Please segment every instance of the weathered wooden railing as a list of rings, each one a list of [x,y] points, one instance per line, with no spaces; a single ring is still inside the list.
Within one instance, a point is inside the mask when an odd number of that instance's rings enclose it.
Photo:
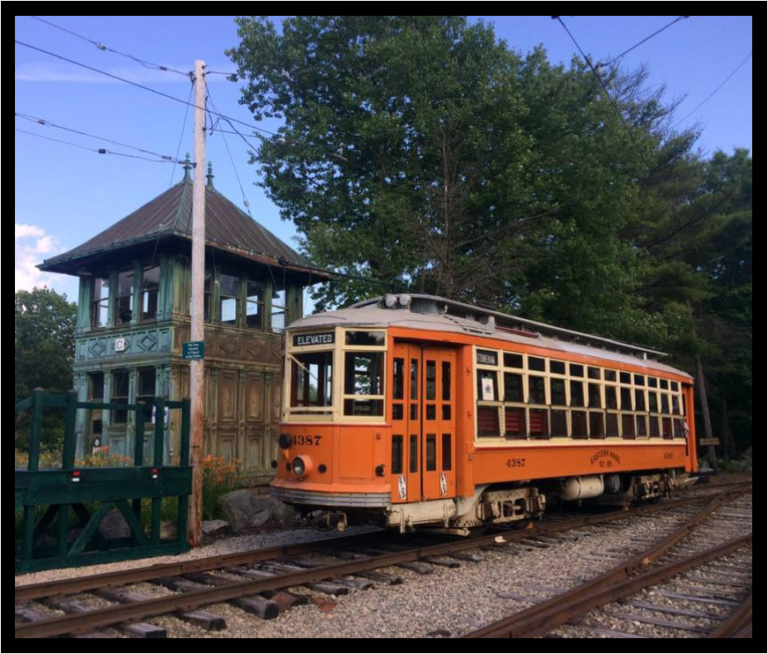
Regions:
[[[190,401],[174,402],[158,399],[151,404],[123,404],[80,402],[74,392],[63,396],[49,395],[37,389],[30,398],[16,403],[16,416],[28,410],[31,414],[27,468],[15,470],[15,495],[16,513],[23,512],[20,533],[16,535],[16,572],[25,573],[47,569],[99,564],[155,556],[178,554],[189,550],[186,538],[189,500],[192,490],[192,471],[190,465]],[[82,410],[126,411],[135,413],[135,444],[132,463],[122,467],[78,467],[76,460],[76,416]],[[59,466],[54,469],[40,469],[44,414],[47,409],[64,410],[65,434]],[[182,412],[179,465],[167,465],[165,461],[166,429],[165,410]],[[98,532],[102,522],[113,509],[119,510],[130,530],[130,538],[107,538]],[[161,538],[163,501],[170,499],[177,503],[176,537]],[[152,465],[145,462],[145,430],[155,410]],[[149,512],[149,527],[146,531],[143,523],[145,503]]]

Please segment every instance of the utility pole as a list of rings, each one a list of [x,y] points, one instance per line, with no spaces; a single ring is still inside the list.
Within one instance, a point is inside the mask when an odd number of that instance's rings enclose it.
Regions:
[[[696,353],[697,381],[705,430],[705,435],[710,444],[707,447],[707,459],[710,466],[715,473],[718,474],[718,462],[715,448],[711,443],[714,439],[714,434],[712,425],[704,371],[701,355]]]
[[[706,438],[709,444],[707,447],[707,459],[709,464],[716,475],[718,471],[718,462],[715,447],[711,444],[714,440],[714,435],[712,426],[706,382],[700,348],[696,345],[695,361],[697,370],[696,379],[701,406]],[[692,336],[695,344],[698,339],[694,313],[689,302],[689,309],[692,322]],[[695,416],[691,416],[692,421]]]
[[[205,342],[204,308],[205,250],[205,210],[206,192],[205,187],[206,139],[205,113],[206,97],[205,63],[199,59],[195,63],[194,155],[192,253],[191,342]],[[191,427],[191,463],[193,470],[193,495],[190,502],[188,539],[193,546],[200,546],[202,539],[202,504],[203,482],[201,464],[204,442],[203,420],[205,375],[203,358],[190,361]]]

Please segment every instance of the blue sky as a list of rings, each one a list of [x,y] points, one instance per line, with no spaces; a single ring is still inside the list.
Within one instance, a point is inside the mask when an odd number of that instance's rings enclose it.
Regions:
[[[94,153],[16,133],[15,159],[16,289],[46,284],[76,299],[76,283],[69,278],[39,274],[33,264],[77,246],[167,189],[181,178],[181,170],[170,165]],[[181,137],[181,158],[192,149],[191,112],[182,135],[185,106],[16,45],[15,74],[15,112],[44,118],[52,122],[174,157]],[[682,119],[722,83],[752,50],[752,16],[699,17],[679,22],[626,56],[625,66],[648,64],[651,84],[666,84],[671,97],[686,97],[678,111]],[[192,69],[195,59],[205,59],[209,70],[229,72],[233,68],[223,51],[238,42],[233,16],[92,17],[56,16],[44,18],[124,53],[184,71]],[[191,83],[181,75],[152,70],[27,17],[15,17],[16,39],[187,100]],[[704,130],[698,146],[706,153],[742,147],[752,148],[752,59],[748,60],[718,93],[679,126],[699,123]],[[605,60],[620,53],[676,18],[671,16],[614,17],[563,17],[584,50],[595,58]],[[569,63],[576,49],[560,25],[547,16],[475,16],[495,25],[497,34],[516,50],[526,52],[541,43],[553,61]],[[247,148],[236,136],[227,136],[254,218],[292,245],[296,233],[292,225],[281,221],[277,209],[254,183],[258,170],[248,164]],[[242,195],[221,134],[215,134],[208,139],[208,159],[213,162],[217,188],[242,206]],[[222,113],[250,122],[248,110],[238,105],[239,89],[221,76],[210,76],[211,97]],[[94,148],[125,149],[17,119],[15,127]],[[274,131],[277,124],[266,122],[260,126]]]

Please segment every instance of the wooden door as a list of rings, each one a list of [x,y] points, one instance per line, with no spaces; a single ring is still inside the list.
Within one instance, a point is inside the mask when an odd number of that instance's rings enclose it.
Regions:
[[[435,347],[424,347],[422,351],[422,417],[422,500],[444,499],[455,496],[456,484],[455,458],[456,442],[456,406],[455,402],[456,358],[455,350]]]
[[[391,406],[392,438],[392,483],[394,503],[417,502],[432,499],[443,499],[456,496],[456,353],[453,349],[406,343],[395,343],[391,376],[392,399]]]

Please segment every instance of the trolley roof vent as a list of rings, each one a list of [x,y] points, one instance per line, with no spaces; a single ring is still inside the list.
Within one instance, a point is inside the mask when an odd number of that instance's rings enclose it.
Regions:
[[[495,332],[495,324],[485,326],[478,322],[470,319],[463,319],[446,313],[445,318],[457,325],[464,331],[471,334],[485,336],[492,336]]]
[[[646,361],[666,356],[664,352],[641,346],[595,335],[583,333],[500,312],[495,310],[440,297],[420,294],[412,294],[408,296],[412,300],[411,311],[415,313],[436,313],[459,326],[468,333],[484,335],[492,335],[501,332],[511,333],[530,338],[546,338],[589,348],[606,350]],[[386,306],[386,298],[375,298],[355,304],[352,308],[362,308],[373,305]],[[487,320],[486,325],[481,324],[481,320]],[[491,322],[488,318],[493,318],[495,322]]]

